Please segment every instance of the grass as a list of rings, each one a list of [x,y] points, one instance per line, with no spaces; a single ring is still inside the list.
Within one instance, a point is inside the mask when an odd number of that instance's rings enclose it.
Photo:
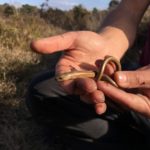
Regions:
[[[56,34],[64,32],[62,29],[47,24],[38,16],[13,16],[10,18],[6,18],[2,16],[0,18],[0,81],[0,132],[0,149],[5,150],[46,150],[50,148],[49,144],[45,146],[42,129],[34,122],[25,104],[25,95],[29,82],[34,74],[41,71],[54,66],[48,64],[51,60],[55,62],[55,55],[49,57],[45,56],[42,56],[31,51],[29,46],[32,39],[36,39],[41,37],[45,37]],[[48,62],[45,60],[49,60]]]

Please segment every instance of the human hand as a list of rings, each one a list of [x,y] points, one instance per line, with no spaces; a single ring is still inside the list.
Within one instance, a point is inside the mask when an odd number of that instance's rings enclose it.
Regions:
[[[92,70],[94,71],[98,69],[96,63],[97,60],[103,59],[106,55],[110,55],[115,57],[120,60],[120,57],[117,52],[109,48],[110,44],[107,43],[108,40],[104,39],[103,36],[100,35],[93,32],[87,31],[81,31],[79,32],[69,32],[64,34],[35,41],[32,42],[31,47],[35,50],[42,53],[53,53],[59,51],[64,51],[63,55],[60,59],[56,66],[56,74],[60,74],[65,72],[69,72],[73,70]],[[78,93],[80,95],[81,99],[86,100],[86,102],[91,101],[95,104],[102,108],[100,110],[98,113],[103,113],[106,109],[106,105],[104,102],[104,95],[101,91],[97,89],[97,85],[94,79],[86,78],[82,79],[78,79],[70,81],[61,82],[60,84],[67,93],[74,94]],[[113,67],[109,64],[106,69],[107,74],[112,74],[114,71]]]
[[[139,113],[145,116],[146,117],[150,118],[150,65],[143,67],[135,71],[123,71],[115,73],[114,77],[115,79],[115,80],[120,87],[124,89],[135,89],[136,91],[136,93],[129,93],[124,91],[124,90],[117,88],[114,87],[108,83],[100,81],[99,83],[98,81],[98,89],[104,92],[104,94],[111,98],[114,102],[119,104],[128,109]],[[96,109],[101,109],[99,108],[98,108]]]

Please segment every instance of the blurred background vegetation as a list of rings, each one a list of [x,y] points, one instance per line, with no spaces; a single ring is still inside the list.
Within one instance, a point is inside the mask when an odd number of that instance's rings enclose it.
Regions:
[[[45,139],[41,138],[43,133],[38,126],[33,120],[25,105],[24,99],[27,87],[31,79],[35,74],[44,70],[53,68],[60,54],[47,55],[43,55],[37,54],[31,51],[29,46],[31,41],[38,38],[45,37],[74,30],[84,30],[97,31],[102,22],[106,15],[116,7],[119,3],[118,1],[112,0],[109,5],[108,10],[98,10],[97,8],[93,8],[93,10],[88,10],[81,5],[75,6],[71,10],[65,11],[48,7],[48,1],[46,1],[42,4],[40,8],[26,4],[20,8],[16,8],[8,4],[0,5],[0,132],[0,149],[5,150],[20,150],[18,149],[27,150],[41,150],[54,149],[54,147],[50,145],[45,145]],[[140,25],[137,33],[137,37],[135,43],[131,49],[127,53],[123,59],[122,62],[125,67],[129,65],[135,65],[139,59],[140,53],[146,38],[146,33],[148,28],[148,24],[150,16],[150,9],[148,9],[144,16]]]

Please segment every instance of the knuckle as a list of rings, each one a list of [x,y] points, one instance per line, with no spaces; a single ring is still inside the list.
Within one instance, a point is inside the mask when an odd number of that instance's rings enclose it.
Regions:
[[[140,86],[145,84],[144,78],[145,77],[140,74],[142,73],[135,72],[137,73],[130,74],[126,74],[127,80],[127,85],[129,88],[136,87]]]
[[[140,74],[136,74],[135,77],[135,83],[136,81],[137,85],[141,85],[145,84],[144,78],[145,77]]]

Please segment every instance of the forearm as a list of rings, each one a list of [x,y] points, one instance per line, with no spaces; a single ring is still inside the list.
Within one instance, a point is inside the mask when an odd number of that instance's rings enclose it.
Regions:
[[[138,25],[145,11],[149,4],[150,0],[143,0],[141,3],[141,0],[122,0],[122,1],[118,7],[112,12],[109,14],[103,23],[101,27],[100,34],[106,39],[107,43],[107,49],[109,49],[116,52],[118,58],[121,58],[125,52],[133,43],[135,38]]]

